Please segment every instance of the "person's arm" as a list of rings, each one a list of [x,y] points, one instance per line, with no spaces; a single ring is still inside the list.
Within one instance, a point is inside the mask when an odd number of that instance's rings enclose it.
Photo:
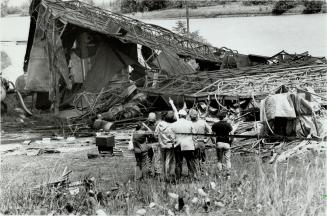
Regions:
[[[207,122],[205,122],[205,133],[208,134],[212,134],[212,130]],[[210,138],[213,144],[215,143],[215,140],[213,136],[210,136]],[[209,137],[207,137],[205,142],[207,143],[209,139]]]
[[[212,133],[216,135],[216,128],[215,130],[216,124],[213,124],[211,130],[212,128]],[[214,138],[212,140],[214,145],[216,145],[217,140],[216,139],[215,137],[211,137]]]
[[[231,124],[229,124],[229,132],[230,130],[229,135],[233,135],[234,133],[234,132],[233,128]],[[229,137],[230,144],[233,142],[234,138],[235,137]]]
[[[175,106],[173,101],[169,96],[169,102],[173,110],[176,121],[177,120],[179,119],[177,108]]]
[[[191,130],[192,135],[193,133],[192,137],[194,144],[197,142],[198,138],[198,136],[194,134],[198,133],[197,132],[197,131],[192,125]]]

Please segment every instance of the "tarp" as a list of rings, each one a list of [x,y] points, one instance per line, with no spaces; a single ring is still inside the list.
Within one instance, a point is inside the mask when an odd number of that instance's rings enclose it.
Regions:
[[[262,122],[266,117],[268,121],[277,117],[286,118],[296,118],[296,115],[293,103],[291,99],[290,98],[288,93],[285,93],[281,94],[277,94],[268,96],[263,102],[263,103],[260,110],[261,112],[260,117]]]
[[[90,71],[86,76],[85,83],[84,81],[83,88],[84,90],[90,92],[100,92],[102,88],[106,86],[110,83],[116,82],[118,83],[123,82],[128,80],[128,74],[127,70],[127,66],[133,64],[137,63],[137,54],[134,59],[133,56],[127,55],[119,50],[123,50],[126,48],[122,45],[119,49],[114,46],[108,42],[104,41],[100,43],[100,44],[96,54],[94,58],[94,62]],[[135,47],[134,45],[136,54],[136,44]]]
[[[154,59],[152,63],[156,65],[157,67],[161,69],[164,74],[171,75],[171,76],[183,74],[190,74],[195,73],[195,70],[187,63],[177,55],[174,51],[170,50],[167,48],[163,47],[161,53]]]
[[[41,38],[37,37],[36,36],[31,50],[28,67],[27,72],[26,86],[26,90],[32,91],[43,92],[48,92],[50,88],[50,80],[49,61],[45,46],[46,46],[46,40],[41,40]]]

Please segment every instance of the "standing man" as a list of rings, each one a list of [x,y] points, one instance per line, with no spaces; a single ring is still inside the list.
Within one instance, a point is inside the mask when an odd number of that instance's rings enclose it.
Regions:
[[[199,119],[198,116],[198,112],[194,109],[190,109],[189,114],[190,118],[193,124],[193,127],[196,134],[212,134],[212,131],[210,127],[205,120]],[[209,139],[210,138],[203,135],[196,135],[194,141],[195,139],[195,156],[196,160],[199,165],[200,169],[201,168],[201,164],[205,162],[206,160],[205,145],[208,141]],[[213,137],[210,137],[212,141],[212,143],[216,143]]]
[[[181,178],[183,161],[183,158],[185,158],[187,163],[189,173],[192,177],[196,179],[196,168],[195,157],[194,153],[195,149],[193,138],[193,136],[188,134],[190,134],[194,133],[192,122],[188,120],[186,120],[187,113],[184,109],[180,109],[178,113],[179,117],[177,121],[173,123],[171,127],[176,136],[175,159],[176,161],[175,172],[177,180]],[[182,134],[184,133],[188,133],[186,135]]]
[[[155,135],[155,130],[157,126],[158,123],[156,118],[156,114],[152,112],[150,113],[149,113],[147,121],[144,124],[143,122],[144,129],[151,133],[149,134],[148,135],[148,140],[147,140],[150,145],[152,144],[154,146],[149,146],[148,152],[149,162],[155,176],[159,176],[160,174],[160,155],[158,143],[158,138],[156,134]]]
[[[212,125],[212,130],[216,135],[216,148],[218,163],[218,167],[219,171],[222,171],[223,169],[227,171],[227,179],[231,178],[230,177],[231,161],[231,148],[232,138],[228,137],[231,133],[233,129],[231,124],[227,122],[227,113],[225,112],[221,112],[217,114],[220,121]]]
[[[160,148],[161,160],[162,172],[164,176],[165,181],[170,181],[172,176],[173,168],[175,160],[174,150],[175,140],[175,136],[171,129],[171,126],[174,121],[174,115],[173,111],[168,111],[164,118],[164,120],[158,123],[157,127],[155,131],[158,135],[158,139]]]
[[[147,139],[147,135],[144,130],[141,129],[142,127],[141,123],[138,123],[136,127],[136,131],[133,133],[132,138],[133,147],[136,160],[136,178],[137,180],[141,179],[149,174],[148,153]]]

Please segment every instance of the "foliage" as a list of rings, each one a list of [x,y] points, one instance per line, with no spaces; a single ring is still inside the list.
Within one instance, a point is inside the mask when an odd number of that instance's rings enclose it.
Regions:
[[[137,7],[137,5],[136,0],[122,0],[121,3],[121,12],[124,13],[131,13],[136,11]]]
[[[156,0],[158,1],[150,0],[122,0],[121,3],[121,12],[126,13],[138,12],[158,10],[166,8],[169,6],[169,1],[167,0]]]
[[[262,1],[256,0],[246,0],[242,1],[242,4],[245,6],[260,5],[265,5],[269,3],[269,1],[267,0],[260,0]]]
[[[129,171],[133,170],[134,163],[120,163],[113,167],[109,167],[108,172],[101,169],[109,163],[112,163],[118,159],[109,159],[91,162],[92,164],[99,163],[95,169],[87,169],[94,174],[81,175],[80,180],[95,176],[94,190],[99,206],[110,215],[134,215],[139,208],[146,209],[146,215],[171,215],[168,210],[178,215],[203,215],[323,215],[326,210],[326,161],[324,155],[320,156],[312,154],[301,156],[280,164],[272,164],[264,163],[261,157],[245,157],[238,155],[233,155],[232,162],[233,167],[231,179],[227,181],[217,169],[215,155],[212,150],[208,155],[208,159],[200,175],[199,181],[191,181],[186,178],[177,184],[165,183],[153,178],[147,178],[141,181],[132,181]],[[59,189],[43,187],[39,190],[30,190],[26,182],[20,186],[14,185],[10,182],[1,182],[7,185],[3,189],[0,199],[0,212],[6,214],[14,214],[18,215],[27,214],[40,215],[39,209],[44,209],[45,213],[50,213],[54,215],[69,215],[68,202],[72,207],[74,215],[95,214],[88,202],[90,198],[87,192],[87,187],[82,187],[76,195],[71,195],[68,188]],[[115,171],[124,169],[124,180],[118,181]],[[176,209],[175,205],[181,202],[189,207],[189,214],[186,213],[186,208]],[[179,195],[177,199],[170,195]]]
[[[287,10],[291,9],[296,6],[296,2],[294,1],[285,0],[281,0],[277,2],[276,2],[272,11],[272,14],[276,15],[280,15],[287,11]]]
[[[319,13],[321,10],[324,3],[323,1],[311,1],[305,0],[304,3],[305,8],[303,12],[305,14],[310,14]]]
[[[190,32],[189,36],[188,36],[187,32],[187,28],[186,23],[185,21],[178,20],[173,28],[173,30],[174,32],[186,37],[188,37],[189,37],[194,40],[204,43],[208,44],[208,43],[199,33],[199,31],[196,31]]]
[[[6,52],[5,51],[1,51],[1,70],[3,70],[12,64],[10,59]]]
[[[29,6],[31,2],[31,0],[27,0],[23,2],[20,6],[8,6],[8,4],[9,0],[2,0],[1,3],[1,17],[11,14],[18,14],[22,16],[28,16],[29,14]]]
[[[1,3],[1,17],[3,17],[7,15],[8,13],[7,12],[8,8],[8,4],[9,0],[2,0]]]

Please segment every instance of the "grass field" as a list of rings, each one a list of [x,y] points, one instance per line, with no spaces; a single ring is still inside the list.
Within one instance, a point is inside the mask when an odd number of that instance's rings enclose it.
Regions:
[[[201,215],[205,214],[210,215],[325,215],[327,203],[326,168],[326,155],[318,155],[311,153],[294,158],[284,163],[278,164],[263,163],[259,157],[249,157],[237,155],[233,155],[232,162],[233,169],[231,179],[227,181],[217,172],[215,155],[213,151],[209,151],[207,163],[199,181],[192,182],[186,178],[178,184],[168,184],[152,178],[134,182],[134,171],[135,163],[133,157],[119,157],[88,160],[86,154],[91,150],[83,150],[78,152],[44,156],[7,156],[1,157],[1,189],[0,212],[4,214],[40,214],[40,212],[56,214],[68,214],[66,207],[68,202],[74,209],[72,213],[77,214],[94,214],[96,209],[101,208],[108,214],[115,215],[135,215],[138,210],[142,209],[146,210],[146,215]],[[60,190],[47,188],[32,190],[34,186],[58,177],[66,166],[73,171],[70,178],[71,181],[83,180],[85,178],[95,177],[95,192],[100,195],[100,205],[94,199],[88,195],[83,187],[73,196],[65,189]],[[198,189],[203,189],[207,195],[203,196],[199,194]],[[178,195],[177,199],[168,194],[173,193]],[[180,205],[182,200],[185,205]]]
[[[195,18],[210,18],[232,16],[238,17],[239,16],[252,16],[267,15],[271,15],[274,5],[273,3],[261,5],[252,5],[246,6],[241,3],[243,2],[232,2],[225,5],[219,5],[204,7],[199,7],[195,9],[189,9],[189,13],[190,17]],[[186,16],[186,12],[185,7],[181,9],[168,9],[141,13],[141,12],[134,13],[128,15],[137,19],[177,19],[182,18]],[[302,14],[304,7],[303,5],[298,5],[289,11],[284,14]]]

